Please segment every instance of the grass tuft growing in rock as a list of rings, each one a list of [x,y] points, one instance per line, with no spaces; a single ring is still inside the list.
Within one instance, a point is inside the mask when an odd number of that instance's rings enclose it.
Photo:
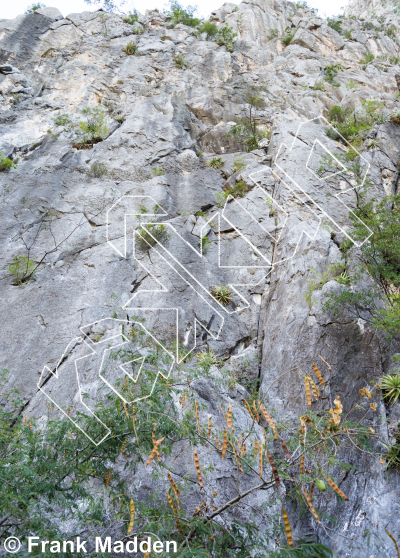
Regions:
[[[136,54],[138,50],[138,46],[137,45],[134,41],[130,41],[122,50],[128,55],[134,55]]]
[[[220,168],[224,165],[224,161],[222,157],[215,157],[206,163],[209,167],[217,169]]]
[[[183,70],[188,68],[190,66],[185,62],[184,55],[183,53],[179,55],[177,55],[173,58],[176,67]]]
[[[154,224],[149,224],[141,226],[137,229],[136,240],[136,244],[140,250],[147,251],[157,243],[157,241],[162,244],[166,244],[170,238],[170,234],[165,225],[161,224],[160,225]]]
[[[82,110],[82,114],[84,115],[84,119],[80,120],[78,124],[72,125],[77,135],[78,141],[72,145],[77,149],[86,149],[91,147],[95,144],[103,141],[109,132],[109,128],[107,124],[105,111],[100,105],[92,108],[88,107]]]
[[[104,163],[100,163],[96,161],[94,161],[86,172],[86,173],[89,177],[96,178],[100,178],[108,174],[108,170],[106,165]]]
[[[215,299],[220,302],[224,306],[229,304],[231,300],[232,296],[232,292],[230,288],[227,286],[221,285],[217,285],[212,288],[210,292],[211,292]]]
[[[212,350],[208,350],[210,351],[204,351],[197,353],[196,358],[198,364],[203,370],[207,371],[213,366],[217,366],[219,362],[218,358],[214,351]]]

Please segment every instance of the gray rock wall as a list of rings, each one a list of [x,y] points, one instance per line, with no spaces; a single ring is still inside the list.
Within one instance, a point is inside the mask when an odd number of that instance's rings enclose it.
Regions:
[[[144,32],[138,35],[119,15],[93,11],[63,16],[52,8],[0,22],[0,151],[14,159],[18,167],[0,175],[1,201],[1,366],[10,371],[10,385],[19,389],[30,414],[43,415],[47,399],[37,386],[45,380],[47,394],[63,405],[74,405],[80,397],[73,364],[82,354],[82,345],[69,343],[88,325],[113,317],[123,320],[141,310],[147,324],[164,343],[173,341],[171,316],[151,308],[179,308],[178,342],[196,350],[213,349],[237,379],[236,388],[216,387],[217,369],[193,385],[197,400],[206,406],[201,418],[223,422],[220,403],[234,404],[238,432],[251,426],[242,400],[250,383],[259,381],[267,405],[289,421],[303,412],[307,405],[301,376],[317,359],[327,381],[318,405],[328,410],[338,394],[348,409],[357,401],[358,390],[390,369],[392,355],[400,352],[399,340],[388,341],[367,326],[362,316],[343,315],[337,319],[322,310],[325,291],[341,288],[334,280],[313,293],[311,308],[304,298],[308,280],[342,257],[338,246],[349,226],[348,211],[355,207],[356,193],[333,178],[322,182],[306,166],[316,139],[327,138],[324,120],[309,122],[337,105],[354,108],[364,100],[380,99],[388,112],[400,110],[396,80],[399,46],[397,37],[365,31],[359,19],[343,19],[343,29],[352,28],[352,39],[345,38],[308,10],[287,2],[260,0],[225,5],[211,14],[215,24],[229,24],[238,34],[233,52],[195,35],[192,28],[180,25],[170,30],[162,13],[148,12],[139,19]],[[399,477],[370,460],[357,474],[335,471],[350,502],[338,503],[335,498],[316,498],[320,510],[342,522],[335,535],[319,526],[310,514],[300,520],[292,509],[294,537],[312,536],[330,546],[340,557],[393,556],[397,555],[383,528],[400,535],[398,516]],[[397,191],[400,130],[394,123],[382,123],[372,130],[380,145],[362,154],[378,198]],[[226,132],[247,112],[237,89],[244,80],[256,84],[266,83],[266,108],[258,113],[259,122],[272,130],[271,141],[251,153],[243,153],[240,144]],[[60,113],[79,120],[85,107],[104,106],[109,131],[106,138],[89,149],[77,150],[73,130],[53,122]],[[132,253],[132,234],[141,221],[140,214],[165,224],[171,236],[167,245]],[[236,495],[236,473],[231,460],[216,461],[207,483],[207,495],[217,487],[221,500]],[[254,516],[263,525],[268,524],[267,494],[257,494],[226,515],[244,521]],[[33,279],[18,287],[8,269],[16,255],[26,255],[39,265]],[[97,357],[81,369],[83,389],[95,402],[99,385]],[[232,284],[237,287],[230,308],[222,307],[209,291],[217,284]],[[387,441],[386,408],[381,402],[376,414],[366,420]],[[146,469],[137,473],[138,498],[146,499],[155,487]],[[220,203],[222,192],[240,182],[248,185],[246,196]],[[184,475],[187,464],[178,446],[170,460],[178,474]],[[325,80],[324,67],[342,63],[335,88]],[[377,549],[368,548],[360,537],[366,528],[378,533]],[[364,68],[357,62],[368,50],[383,59]],[[107,174],[98,178],[87,175],[94,162],[107,166]],[[197,505],[198,496],[194,487],[184,502],[189,510]],[[123,49],[130,40],[138,44],[138,53],[129,57]],[[356,16],[364,17],[366,2],[350,4]],[[222,168],[212,169],[205,163],[216,156],[224,159]],[[286,29],[295,35],[288,47],[280,40]],[[232,171],[237,156],[242,156],[246,168]],[[211,241],[206,254],[200,252],[201,236]],[[178,69],[173,58],[182,55],[188,68]],[[59,379],[52,375],[64,353],[69,358],[58,367]],[[330,141],[329,150],[340,152],[340,144]],[[318,358],[319,354],[332,366],[331,371]],[[121,206],[107,213],[122,198]],[[274,211],[267,205],[273,196]]]

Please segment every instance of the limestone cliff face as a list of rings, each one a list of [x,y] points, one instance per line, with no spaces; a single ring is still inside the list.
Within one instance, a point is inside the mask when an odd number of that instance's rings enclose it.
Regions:
[[[358,399],[358,390],[393,368],[392,356],[400,351],[399,341],[388,341],[369,328],[362,316],[344,315],[337,319],[323,310],[324,293],[341,287],[333,280],[314,292],[310,305],[304,297],[310,279],[341,258],[340,245],[349,227],[348,212],[356,205],[356,191],[333,177],[321,181],[315,171],[327,148],[338,154],[344,146],[327,138],[325,117],[334,105],[353,108],[372,99],[383,101],[386,113],[400,110],[396,74],[400,73],[398,36],[366,29],[361,18],[387,28],[397,16],[391,10],[379,24],[381,2],[352,1],[341,26],[347,35],[338,33],[314,13],[284,0],[247,0],[237,6],[228,2],[211,14],[217,26],[230,25],[238,36],[232,52],[181,24],[171,29],[162,13],[149,11],[132,26],[117,15],[97,11],[63,16],[57,9],[47,8],[0,23],[0,150],[18,166],[1,174],[1,366],[11,371],[10,384],[21,391],[29,413],[44,416],[47,399],[38,384],[61,406],[78,405],[80,388],[95,401],[100,382],[95,364],[82,366],[79,389],[73,365],[84,349],[72,341],[88,325],[141,312],[151,330],[164,341],[171,341],[171,315],[147,308],[179,309],[178,333],[181,345],[214,350],[237,377],[236,387],[216,388],[217,368],[192,385],[204,420],[223,421],[220,403],[234,404],[237,435],[252,425],[242,400],[248,395],[242,383],[259,380],[266,406],[288,420],[301,415],[306,407],[303,375],[320,354],[332,368],[323,365],[326,384],[316,408],[329,409],[338,394],[347,410]],[[393,544],[385,533],[385,526],[396,536],[400,535],[398,512],[399,479],[395,473],[385,473],[379,463],[355,461],[356,472],[335,471],[349,502],[315,496],[320,510],[342,522],[334,534],[318,525],[310,514],[303,517],[291,509],[291,520],[295,539],[310,536],[330,546],[338,557],[397,556]],[[398,192],[400,127],[384,119],[369,132],[374,148],[363,147],[362,164],[368,170],[372,192],[378,197]],[[238,89],[245,82],[265,85],[265,107],[257,113],[258,123],[271,131],[271,138],[251,153],[243,152],[236,138],[226,132],[248,112]],[[107,134],[89,149],[77,149],[76,129],[59,119],[65,114],[71,122],[82,121],[84,108],[101,106],[106,114]],[[145,220],[165,223],[170,235],[166,254],[160,246],[132,253],[132,231]],[[217,488],[221,500],[237,495],[236,470],[231,458],[217,464],[207,478],[206,497]],[[270,496],[261,492],[227,513],[227,517],[249,522],[249,515],[264,527],[275,509],[264,507]],[[18,287],[8,268],[18,254],[28,257],[39,267],[31,280]],[[390,443],[386,418],[396,422],[381,401],[377,412],[366,421]],[[138,488],[137,497],[144,501],[155,488],[149,472],[143,468],[132,481]],[[219,284],[237,285],[228,311],[209,294]],[[170,459],[178,475],[186,475],[187,464],[180,445]],[[220,201],[224,191],[238,183],[246,185],[245,197]],[[368,529],[380,535],[375,547],[368,548],[362,534]],[[187,494],[185,505],[194,508],[200,502],[197,488]],[[341,64],[333,85],[329,84],[325,67]],[[93,163],[105,165],[108,174],[93,177]],[[123,50],[130,41],[137,43],[137,54],[129,55]],[[369,51],[376,59],[363,67],[358,61]],[[205,164],[220,156],[224,163],[218,170]],[[201,239],[207,235],[208,251],[200,253]],[[289,32],[294,35],[287,47],[280,38]],[[52,375],[64,354],[57,378]],[[105,321],[100,334],[113,328]],[[182,55],[185,65],[175,62]]]

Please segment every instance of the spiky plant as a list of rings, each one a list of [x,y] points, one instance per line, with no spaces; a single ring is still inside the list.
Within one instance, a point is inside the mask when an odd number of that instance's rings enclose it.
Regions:
[[[211,293],[217,301],[224,305],[228,305],[231,301],[232,295],[231,289],[227,286],[221,285],[217,285],[211,289]]]
[[[206,163],[209,167],[217,169],[223,166],[224,162],[222,157],[215,157]]]
[[[396,402],[400,395],[400,374],[387,374],[381,378],[379,383],[380,383],[381,388],[384,392],[384,398],[388,399],[389,404],[393,405]]]
[[[208,371],[212,366],[216,366],[219,362],[217,356],[213,350],[208,350],[210,351],[204,351],[197,353],[196,357],[198,365],[206,371]]]

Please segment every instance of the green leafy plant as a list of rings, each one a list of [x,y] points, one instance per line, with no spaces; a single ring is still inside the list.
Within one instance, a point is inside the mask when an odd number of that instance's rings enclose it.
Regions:
[[[233,161],[234,165],[231,170],[232,173],[240,172],[246,168],[246,164],[244,161],[243,156],[236,156]]]
[[[348,29],[343,32],[343,35],[346,39],[351,40],[353,39],[352,32],[352,30],[350,29]]]
[[[371,21],[365,21],[364,23],[363,21],[362,29],[365,30],[372,30],[376,27],[375,26]]]
[[[345,270],[345,264],[340,262],[336,262],[327,266],[327,271],[322,274],[317,274],[314,278],[307,281],[308,287],[304,297],[306,301],[310,308],[312,308],[312,295],[315,290],[319,290],[329,281],[333,279],[340,284],[349,285],[351,284],[352,278]]]
[[[230,188],[225,191],[223,195],[225,199],[229,197],[230,195],[234,197],[235,198],[240,198],[245,196],[249,189],[246,183],[242,182],[237,182],[233,188]]]
[[[355,110],[349,107],[345,109],[337,105],[332,108],[328,114],[328,119],[333,125],[335,129],[329,127],[327,134],[330,138],[340,141],[346,145],[345,139],[356,148],[360,147],[374,125],[386,121],[390,117],[385,113],[381,113],[384,103],[377,101],[363,101],[361,104],[361,110]]]
[[[346,84],[346,88],[350,89],[354,89],[358,87],[358,84],[352,79]]]
[[[0,172],[6,172],[10,170],[12,168],[17,168],[17,166],[11,159],[7,157],[3,157],[2,154],[5,152],[2,152],[4,151],[0,152]]]
[[[352,291],[346,290],[339,294],[329,293],[324,308],[333,311],[337,316],[344,307],[358,315],[359,310],[368,308],[369,320],[372,326],[383,331],[390,337],[400,334],[400,195],[395,196],[386,196],[383,200],[379,201],[374,198],[365,202],[362,196],[359,201],[358,206],[350,216],[352,227],[351,237],[356,241],[363,242],[360,249],[362,269],[370,276],[374,283],[375,288]],[[366,240],[367,234],[371,237]]]
[[[224,161],[222,157],[215,157],[208,161],[206,162],[207,166],[217,169],[220,168],[224,165]]]
[[[175,0],[171,0],[169,3],[169,8],[163,12],[171,22],[175,25],[179,24],[183,24],[192,27],[197,27],[202,21],[194,16],[198,8],[194,6],[188,6],[184,8]]]
[[[80,120],[78,124],[73,126],[77,136],[78,141],[72,145],[78,149],[84,149],[90,147],[96,143],[104,140],[109,131],[106,118],[106,114],[104,110],[100,105],[92,108],[86,107],[82,112],[84,119]]]
[[[13,257],[13,263],[8,265],[9,272],[12,274],[15,280],[15,285],[21,285],[30,279],[32,279],[37,270],[37,267],[34,261],[30,259],[26,256],[18,255]]]
[[[129,11],[127,16],[123,19],[124,22],[132,25],[137,22],[138,22],[138,18],[139,14],[134,8],[133,12]]]
[[[183,52],[182,54],[178,54],[174,56],[174,60],[173,58],[176,67],[180,69],[187,69],[189,66],[185,61]]]
[[[45,7],[47,6],[43,4],[38,2],[39,3],[33,3],[26,9],[25,14],[33,14],[35,11]]]
[[[274,28],[272,28],[268,36],[269,41],[270,41],[278,37],[279,36],[279,32],[278,29]]]
[[[386,35],[391,38],[395,38],[397,31],[396,27],[392,24],[385,30],[385,35]]]
[[[108,174],[108,170],[106,165],[105,164],[100,162],[94,161],[86,172],[86,173],[89,177],[96,178],[100,178]]]
[[[384,393],[383,392],[383,397],[388,400],[389,404],[392,405],[396,402],[400,395],[400,374],[391,373],[385,375],[379,380],[379,384]]]
[[[206,33],[207,35],[206,40],[210,40],[214,38],[218,33],[218,28],[211,20],[207,20],[203,22],[202,23],[198,28],[199,33]]]
[[[157,241],[162,244],[167,244],[171,235],[166,226],[162,224],[149,224],[141,226],[137,229],[136,244],[140,250],[144,251],[148,251],[152,247],[156,245]]]
[[[56,126],[61,126],[68,127],[71,123],[72,121],[69,115],[67,114],[63,114],[59,113],[53,118],[53,122],[54,122]]]
[[[272,410],[266,415],[265,402],[255,394],[251,407],[243,400],[236,403],[250,418],[259,417],[259,429],[264,434],[266,443],[261,445],[254,435],[254,427],[247,428],[236,423],[235,410],[222,403],[221,408],[227,425],[207,421],[201,413],[202,407],[182,380],[208,376],[211,367],[221,363],[212,349],[197,354],[197,369],[193,372],[181,365],[177,379],[154,382],[156,373],[168,371],[171,362],[145,341],[147,337],[135,319],[122,325],[123,348],[113,348],[109,357],[129,363],[140,348],[146,348],[145,373],[141,374],[136,385],[126,385],[124,374],[116,380],[116,387],[125,399],[131,402],[133,388],[138,399],[133,406],[124,404],[114,391],[105,392],[93,410],[98,419],[77,412],[66,403],[62,410],[75,422],[61,418],[50,403],[45,421],[36,421],[27,411],[16,390],[1,395],[7,404],[0,406],[0,516],[2,520],[2,538],[23,537],[32,532],[41,540],[69,540],[73,518],[73,532],[84,533],[88,542],[100,533],[113,532],[120,539],[127,537],[134,519],[135,536],[139,539],[151,533],[155,539],[177,541],[177,558],[214,556],[228,558],[237,558],[239,547],[244,557],[256,549],[260,555],[278,558],[326,558],[332,552],[315,542],[293,541],[289,519],[274,513],[262,516],[269,522],[270,531],[266,533],[254,521],[238,522],[226,514],[248,494],[269,494],[269,507],[280,508],[286,500],[296,503],[301,514],[319,517],[319,505],[323,509],[334,494],[347,501],[347,496],[340,490],[334,471],[346,469],[346,475],[352,475],[352,461],[366,449],[374,458],[381,456],[370,446],[378,436],[350,414],[357,408],[369,409],[370,399],[364,396],[343,415],[341,400],[336,396],[333,409],[315,411],[311,400],[301,416],[284,421]],[[203,455],[213,451],[216,467],[227,457],[238,467],[237,484],[242,487],[241,470],[245,471],[246,491],[240,492],[233,502],[231,495],[216,502],[211,495],[200,495],[196,513],[183,496],[196,480],[185,481],[195,462],[200,489],[212,469],[207,467]],[[153,498],[142,497],[130,480],[144,471],[145,465],[151,465],[152,475],[165,490],[159,490]],[[181,478],[170,465],[178,444],[197,448]],[[312,492],[315,483],[325,478],[329,485],[310,506],[304,495]],[[105,423],[113,434],[100,443],[92,444],[83,432],[89,432],[93,440],[101,442]],[[220,387],[226,392],[232,382],[221,374]],[[39,547],[37,554],[49,558],[55,554],[47,548],[42,554]],[[346,450],[350,464],[341,460],[340,449]],[[99,555],[90,542],[87,549],[89,556]],[[281,440],[290,458],[281,458]],[[285,482],[286,495],[275,489]],[[104,335],[102,330],[94,332],[94,340]],[[307,470],[299,473],[299,467],[305,461]],[[319,390],[316,385],[312,392],[318,400]],[[8,380],[5,376],[1,381],[2,389]],[[230,519],[229,530],[225,526],[225,519]],[[282,543],[285,533],[290,544]],[[368,397],[377,397],[372,389]],[[303,379],[297,371],[299,385]],[[144,397],[153,387],[150,397]]]
[[[258,148],[259,142],[265,135],[257,123],[257,111],[262,110],[266,108],[266,103],[264,99],[264,95],[267,90],[266,84],[259,85],[255,85],[245,82],[240,89],[241,98],[243,102],[248,108],[248,113],[244,119],[240,119],[238,123],[232,126],[228,134],[236,137],[242,145],[248,152]]]
[[[236,43],[235,38],[238,34],[233,32],[233,28],[229,27],[227,23],[224,26],[219,28],[218,32],[215,36],[216,43],[220,46],[225,46],[228,52],[233,52],[235,43]]]
[[[328,26],[336,31],[337,33],[342,34],[342,26],[343,22],[339,19],[334,19],[328,18],[327,21]]]
[[[220,302],[224,306],[229,304],[231,300],[232,296],[232,292],[230,288],[230,287],[222,285],[218,285],[213,287],[210,291],[214,298]]]
[[[130,41],[122,50],[128,55],[135,55],[138,51],[138,46],[134,41]]]
[[[286,46],[288,46],[291,42],[295,34],[295,32],[290,32],[292,33],[287,33],[285,36],[281,37],[281,42]]]
[[[360,63],[365,71],[366,68],[375,58],[374,54],[369,52],[366,52],[363,57],[359,60],[359,65]]]
[[[152,174],[156,176],[160,176],[164,175],[164,171],[160,168],[155,168],[157,169],[152,169]]]
[[[323,91],[325,90],[324,82],[321,80],[320,80],[316,82],[314,86],[311,87],[312,90],[316,90]]]
[[[212,243],[211,239],[207,236],[203,236],[201,239],[201,242],[202,252],[204,255],[207,254],[208,250]]]
[[[335,81],[335,79],[339,72],[344,70],[345,69],[343,65],[341,64],[335,64],[333,65],[329,65],[324,68],[325,77],[324,79],[331,85],[335,87],[337,87],[341,84]]]

